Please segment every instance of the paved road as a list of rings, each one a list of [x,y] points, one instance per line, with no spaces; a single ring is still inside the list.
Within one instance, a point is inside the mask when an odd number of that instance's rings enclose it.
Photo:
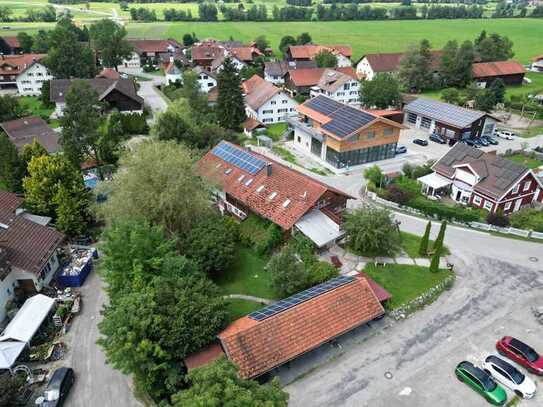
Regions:
[[[81,289],[83,297],[83,305],[81,314],[75,318],[73,326],[68,335],[67,341],[70,351],[65,365],[73,367],[76,373],[76,383],[66,403],[66,407],[84,407],[88,406],[113,407],[136,407],[141,405],[133,396],[132,382],[129,377],[114,369],[105,362],[105,356],[102,349],[95,343],[99,336],[97,322],[101,319],[100,312],[102,305],[106,300],[107,296],[103,289],[101,280],[96,272],[92,272]]]
[[[166,111],[168,107],[167,103],[164,99],[158,92],[155,87],[161,83],[161,79],[160,78],[147,81],[139,81],[140,88],[137,94],[143,98],[144,98],[145,103],[151,110],[154,116],[158,113]]]
[[[397,323],[364,341],[352,342],[344,346],[342,355],[307,373],[286,387],[289,393],[292,407],[311,406],[434,407],[460,406],[467,407],[485,405],[484,400],[455,380],[453,373],[455,365],[462,360],[478,361],[487,353],[493,352],[494,340],[507,333],[524,338],[538,348],[543,350],[543,338],[540,334],[541,328],[530,314],[529,306],[535,298],[543,303],[543,271],[532,268],[526,268],[487,257],[475,256],[463,253],[462,257],[465,262],[464,267],[458,267],[458,278],[454,289],[444,294],[431,306],[419,312],[407,320]],[[538,405],[543,399],[540,394],[531,404]],[[392,380],[385,379],[384,372],[392,372]]]

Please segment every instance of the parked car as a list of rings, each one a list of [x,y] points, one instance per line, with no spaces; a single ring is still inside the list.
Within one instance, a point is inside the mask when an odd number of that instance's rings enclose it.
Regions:
[[[418,138],[413,140],[413,143],[421,146],[426,146],[428,145],[428,141],[426,140],[420,139]]]
[[[475,148],[479,148],[479,146],[471,139],[464,139],[459,142],[461,142],[465,144]]]
[[[43,396],[44,400],[41,404],[42,407],[58,407],[62,406],[75,380],[75,377],[73,369],[68,367],[61,367],[54,371],[48,383]]]
[[[510,336],[505,336],[497,342],[496,347],[497,351],[502,355],[507,357],[513,361],[527,368],[532,373],[543,376],[543,358],[532,348],[526,344],[515,338]]]
[[[484,137],[480,137],[476,139],[475,139],[478,143],[478,144],[487,147],[485,146],[489,146],[489,142]]]
[[[509,140],[513,140],[515,135],[516,134],[512,132],[507,130],[500,129],[496,129],[494,132],[494,134],[495,136]]]
[[[539,153],[543,153],[543,148],[542,146],[538,146],[533,149],[533,150]]]
[[[408,152],[407,151],[407,147],[403,145],[398,145],[396,149],[396,154],[400,154]]]
[[[430,140],[440,144],[445,144],[447,143],[445,139],[441,136],[439,134],[433,133],[432,133],[429,138]]]
[[[491,145],[497,145],[500,143],[494,138],[489,136],[485,136],[482,138],[486,139],[487,142]]]
[[[532,398],[536,391],[536,385],[531,379],[526,376],[510,363],[494,355],[489,355],[482,364],[483,369],[494,377],[500,383],[514,391],[516,395],[522,398]]]
[[[463,361],[456,366],[455,373],[458,380],[465,383],[482,396],[491,404],[500,406],[505,404],[507,397],[505,390],[499,385],[495,381],[488,373],[472,364],[471,362]]]

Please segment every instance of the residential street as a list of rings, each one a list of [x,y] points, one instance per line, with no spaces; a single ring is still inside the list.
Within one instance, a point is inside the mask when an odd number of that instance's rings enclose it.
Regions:
[[[80,407],[87,406],[114,407],[134,407],[142,405],[134,398],[131,379],[105,363],[105,356],[101,348],[95,343],[99,336],[97,322],[101,319],[100,312],[103,303],[107,298],[98,274],[95,269],[89,276],[81,290],[83,298],[82,313],[75,318],[71,331],[68,333],[66,341],[69,347],[68,357],[65,361],[65,366],[70,366],[76,371],[76,381],[67,401],[66,406]]]
[[[140,88],[138,92],[138,95],[145,99],[145,103],[151,110],[153,114],[159,113],[163,112],[167,110],[168,105],[161,95],[157,91],[153,86],[159,85],[161,82],[160,78],[147,81],[139,81]]]

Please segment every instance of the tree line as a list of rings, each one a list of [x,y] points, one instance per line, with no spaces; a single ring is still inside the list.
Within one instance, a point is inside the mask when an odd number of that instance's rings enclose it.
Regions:
[[[42,8],[35,8],[27,9],[25,15],[17,17],[13,17],[13,11],[10,7],[6,6],[0,6],[0,21],[3,22],[55,22],[57,19],[57,14],[55,8],[52,6],[46,6]]]

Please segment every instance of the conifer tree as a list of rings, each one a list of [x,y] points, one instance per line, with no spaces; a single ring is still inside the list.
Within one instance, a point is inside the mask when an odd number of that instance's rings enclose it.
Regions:
[[[431,221],[429,221],[426,227],[425,232],[421,240],[419,250],[419,254],[422,256],[426,256],[428,251],[428,247],[431,228]]]
[[[440,255],[443,248],[445,232],[447,224],[447,222],[443,221],[440,228],[437,238],[434,244],[433,250],[435,254],[439,256]]]
[[[223,63],[223,68],[218,76],[218,90],[217,113],[219,124],[226,129],[236,130],[240,129],[241,125],[246,118],[243,97],[241,89],[241,80],[235,66],[230,58],[226,58]]]

